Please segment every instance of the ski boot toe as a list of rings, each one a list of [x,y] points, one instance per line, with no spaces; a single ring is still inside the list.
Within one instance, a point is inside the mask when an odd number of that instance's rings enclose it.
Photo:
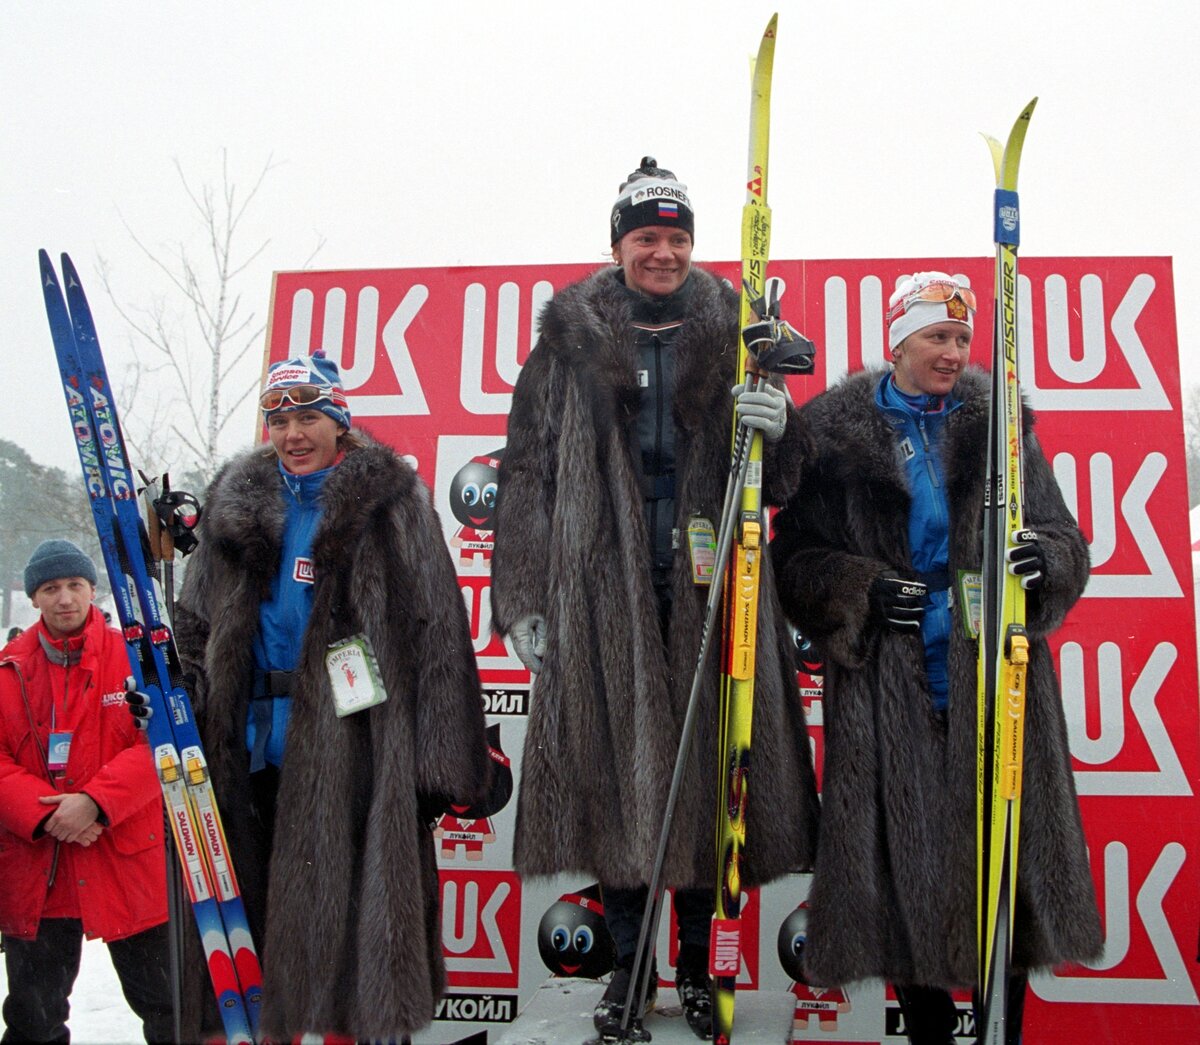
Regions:
[[[690,1029],[700,1040],[711,1040],[713,1036],[712,983],[706,972],[676,969],[677,992],[682,1009]]]
[[[657,999],[657,973],[652,969],[646,1001],[641,1011],[632,1013],[628,1027],[622,1030],[621,1023],[625,1005],[631,982],[631,974],[629,968],[617,967],[601,1000],[594,1011],[593,1022],[598,1035],[597,1041],[605,1043],[650,1042],[652,1038],[642,1025],[642,1018],[654,1009]]]

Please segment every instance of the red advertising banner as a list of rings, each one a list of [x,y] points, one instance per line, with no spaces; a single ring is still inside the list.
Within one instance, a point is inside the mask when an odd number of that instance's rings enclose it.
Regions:
[[[1106,934],[1105,954],[1094,968],[1069,967],[1032,979],[1024,1041],[1062,1045],[1129,1045],[1200,1040],[1200,802],[1200,710],[1182,418],[1171,265],[1163,258],[1022,258],[1019,290],[1021,376],[1026,398],[1038,416],[1037,434],[1067,500],[1090,542],[1093,575],[1086,592],[1054,640],[1076,778]],[[520,759],[530,696],[528,672],[490,628],[491,509],[513,385],[536,338],[539,309],[556,290],[593,271],[590,265],[277,273],[268,341],[269,362],[321,348],[340,363],[355,423],[408,456],[431,488],[470,615],[489,722],[520,786]],[[429,1041],[458,1041],[469,1028],[507,1023],[551,972],[538,956],[538,921],[563,893],[577,893],[591,882],[522,882],[510,871],[515,798],[502,809],[444,817],[437,834],[443,881],[443,935],[451,986]],[[783,314],[819,346],[816,373],[790,382],[794,399],[803,403],[849,371],[885,362],[884,307],[899,276],[935,268],[964,277],[981,297],[972,359],[988,366],[991,334],[992,259],[773,261],[770,274],[782,282]],[[785,922],[799,924],[808,879],[801,875],[763,890],[750,910],[756,952],[746,966],[758,987],[797,993],[796,1040],[902,1042],[895,1003],[881,984],[850,985],[844,997],[798,993],[776,950]],[[822,749],[820,675],[800,676],[818,756]],[[961,1002],[960,1041],[975,1039],[968,1000]],[[736,280],[735,263],[707,266]]]

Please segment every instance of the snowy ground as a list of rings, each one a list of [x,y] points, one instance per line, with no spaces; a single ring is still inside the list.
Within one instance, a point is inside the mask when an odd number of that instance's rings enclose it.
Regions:
[[[68,1022],[73,1045],[125,1045],[143,1041],[139,1021],[126,1004],[106,947],[102,941],[85,941],[80,971],[72,997],[71,1017]],[[7,982],[3,964],[0,962],[0,994],[7,995]]]

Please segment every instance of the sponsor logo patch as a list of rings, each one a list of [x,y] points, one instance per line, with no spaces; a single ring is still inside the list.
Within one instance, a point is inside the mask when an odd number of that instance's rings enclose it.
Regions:
[[[272,373],[267,384],[268,389],[291,383],[309,383],[313,375],[306,367],[282,367]]]
[[[314,569],[312,560],[304,557],[297,557],[294,562],[293,575],[293,580],[300,583],[306,583],[310,584],[314,583]]]

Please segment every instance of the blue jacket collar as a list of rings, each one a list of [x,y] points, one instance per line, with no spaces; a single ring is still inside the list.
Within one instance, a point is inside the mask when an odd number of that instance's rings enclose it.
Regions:
[[[302,475],[298,475],[288,472],[280,461],[277,466],[286,487],[298,503],[306,503],[314,500],[319,497],[323,486],[328,477],[337,467],[336,463],[325,469]]]
[[[945,396],[939,396],[920,394],[913,396],[904,393],[895,385],[893,373],[890,371],[882,376],[876,388],[875,397],[876,406],[884,415],[898,425],[910,420],[917,420],[931,415],[943,417],[961,406],[961,400],[956,397],[953,390]]]

